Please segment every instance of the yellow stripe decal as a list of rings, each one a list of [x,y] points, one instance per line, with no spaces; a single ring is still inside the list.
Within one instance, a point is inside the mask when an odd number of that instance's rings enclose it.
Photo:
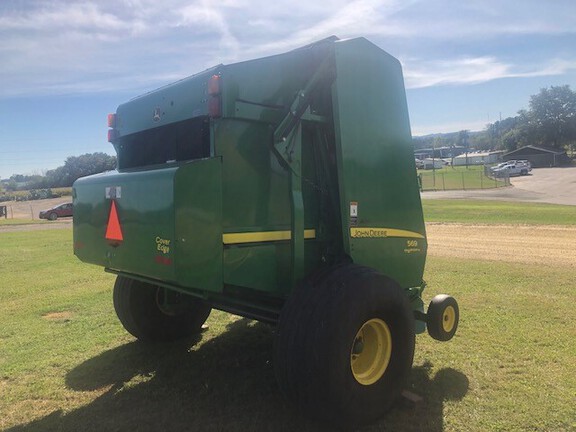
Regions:
[[[407,238],[424,239],[423,235],[418,233],[406,230],[394,229],[388,228],[384,228],[350,227],[350,236],[353,238],[388,238],[392,237],[397,238]]]
[[[291,232],[289,229],[284,231],[272,231],[256,232],[234,233],[229,233],[223,234],[223,244],[234,244],[247,243],[264,242],[290,240],[291,238]],[[304,239],[312,239],[316,237],[316,233],[315,229],[309,229],[304,231]]]

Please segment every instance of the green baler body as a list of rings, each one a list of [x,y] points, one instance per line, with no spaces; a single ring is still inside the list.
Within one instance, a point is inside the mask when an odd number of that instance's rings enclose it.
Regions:
[[[134,99],[118,107],[113,142],[119,158],[119,170],[79,179],[74,185],[74,250],[80,260],[102,266],[113,272],[205,298],[217,307],[272,321],[295,284],[305,275],[348,256],[356,263],[372,267],[394,279],[409,294],[416,310],[421,308],[420,297],[427,245],[415,167],[401,67],[398,61],[363,38],[342,41],[331,39],[281,55],[229,65],[222,65]],[[116,210],[122,239],[109,238],[112,205]],[[308,100],[294,111],[294,121],[289,120],[297,98],[306,93]],[[289,134],[278,139],[278,129],[287,118]],[[218,75],[219,88],[214,93],[208,81]],[[215,101],[220,109],[215,116],[208,107]],[[203,151],[187,151],[186,145],[203,147]],[[188,128],[196,138],[189,141]],[[140,148],[139,137],[146,137]]]

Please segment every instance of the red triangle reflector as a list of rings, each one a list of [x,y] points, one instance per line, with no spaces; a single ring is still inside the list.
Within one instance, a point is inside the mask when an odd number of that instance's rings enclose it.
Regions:
[[[112,202],[106,232],[105,238],[109,240],[123,241],[123,236],[121,227],[119,221],[115,202],[113,199]]]

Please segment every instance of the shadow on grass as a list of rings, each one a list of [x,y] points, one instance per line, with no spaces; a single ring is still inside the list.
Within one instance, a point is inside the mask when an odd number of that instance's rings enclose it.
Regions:
[[[69,372],[66,378],[66,386],[74,391],[105,391],[102,395],[87,405],[69,412],[58,411],[38,420],[8,430],[12,432],[53,431],[249,431],[328,431],[332,430],[300,416],[285,403],[276,384],[272,364],[273,327],[243,319],[229,325],[226,331],[196,347],[201,337],[177,343],[148,345],[133,342],[105,352],[81,364]],[[401,403],[376,425],[361,429],[363,431],[410,430],[443,431],[443,401],[450,399],[462,399],[468,390],[468,379],[461,373],[452,369],[443,369],[430,378],[431,364],[413,368],[410,384],[412,391],[424,397],[423,401],[411,407]]]

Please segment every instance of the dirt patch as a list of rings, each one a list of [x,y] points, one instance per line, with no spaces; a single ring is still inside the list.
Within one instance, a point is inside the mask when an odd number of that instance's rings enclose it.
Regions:
[[[540,265],[558,265],[576,268],[576,227],[545,226],[480,225],[428,223],[427,228],[427,234],[429,247],[428,252],[429,256],[451,257],[522,263]]]
[[[62,311],[58,312],[52,312],[42,315],[42,319],[43,318],[49,321],[62,322],[66,322],[70,321],[73,317],[73,313],[69,311]]]

